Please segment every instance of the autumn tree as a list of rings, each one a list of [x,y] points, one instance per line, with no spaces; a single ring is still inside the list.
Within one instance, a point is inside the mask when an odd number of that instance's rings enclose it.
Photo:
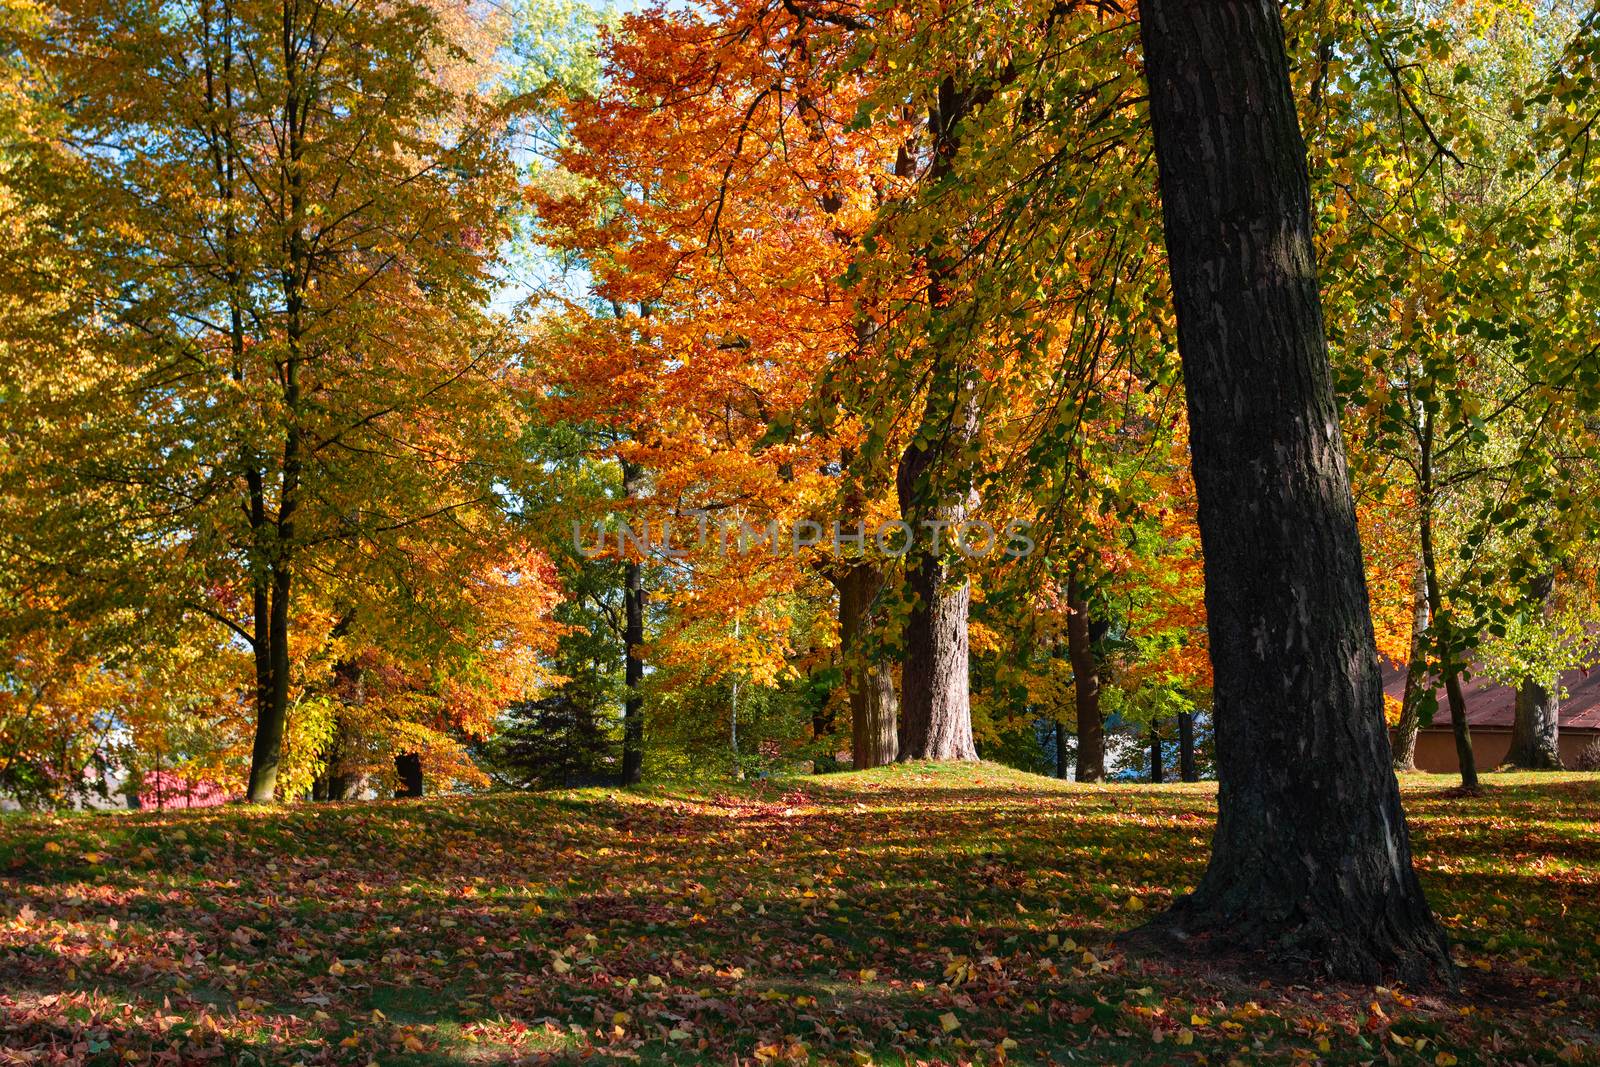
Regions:
[[[496,115],[486,109],[467,61],[483,30],[466,7],[415,4],[381,11],[308,0],[132,9],[89,1],[51,5],[40,30],[19,40],[40,91],[72,104],[58,133],[36,142],[39,201],[60,203],[77,241],[91,252],[110,363],[102,379],[120,383],[110,410],[129,425],[138,456],[124,450],[72,468],[69,484],[130,498],[139,539],[163,550],[139,580],[193,616],[223,627],[254,652],[256,724],[249,797],[272,800],[289,716],[292,630],[300,599],[318,600],[336,614],[351,589],[388,593],[385,612],[411,613],[406,576],[435,540],[465,546],[496,540],[504,524],[495,486],[496,454],[512,439],[506,358],[485,311],[513,184]]]
[[[1139,9],[1189,415],[1214,673],[1220,808],[1212,855],[1203,880],[1154,927],[1296,958],[1328,974],[1367,981],[1394,969],[1418,978],[1450,969],[1446,948],[1411,865],[1407,830],[1389,760],[1375,647],[1321,312],[1312,237],[1309,179],[1277,6],[1252,0],[1196,6],[1148,0]]]
[[[861,658],[883,576],[866,556],[844,560],[769,542],[771,528],[787,543],[796,523],[871,525],[874,491],[842,471],[859,435],[855,419],[813,410],[813,385],[829,363],[859,357],[864,342],[854,302],[839,281],[879,194],[873,172],[855,161],[894,158],[884,130],[850,128],[862,89],[850,80],[830,86],[815,71],[836,69],[840,40],[827,41],[803,15],[732,2],[695,15],[654,9],[624,18],[605,51],[606,82],[594,98],[569,101],[570,144],[555,157],[568,177],[533,189],[547,245],[588,270],[587,291],[541,290],[542,319],[530,347],[541,378],[541,418],[588,429],[594,459],[616,464],[625,488],[609,505],[635,534],[647,527],[658,546],[670,523],[675,540],[669,558],[623,551],[630,589],[653,571],[662,623],[649,642],[659,670],[730,686],[776,684],[791,668],[788,598],[813,598],[834,583],[849,686],[859,721],[892,719],[893,689],[885,668]],[[642,625],[638,640],[627,643],[639,693]],[[765,548],[741,548],[740,530],[759,531]]]
[[[1576,281],[1567,232],[1582,200],[1580,188],[1553,179],[1562,143],[1538,97],[1552,83],[1572,99],[1580,89],[1560,72],[1560,50],[1576,26],[1576,11],[1559,4],[1538,15],[1489,2],[1460,5],[1431,18],[1397,10],[1363,22],[1326,19],[1317,30],[1342,58],[1323,64],[1323,79],[1333,88],[1312,112],[1324,215],[1333,343],[1351,427],[1369,560],[1375,562],[1374,611],[1380,636],[1411,630],[1410,660],[1397,731],[1396,765],[1408,767],[1417,727],[1434,713],[1436,679],[1443,684],[1465,786],[1476,785],[1476,768],[1465,713],[1465,681],[1485,653],[1485,641],[1504,630],[1571,551],[1571,533],[1586,526],[1574,499],[1551,491],[1553,486],[1583,483],[1587,443],[1574,436],[1588,391],[1572,359],[1588,343],[1551,304]]]

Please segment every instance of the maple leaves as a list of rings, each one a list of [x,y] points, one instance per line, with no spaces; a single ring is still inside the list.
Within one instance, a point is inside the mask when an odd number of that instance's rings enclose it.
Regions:
[[[13,889],[11,910],[0,912],[0,1040],[7,1048],[189,1057],[242,1055],[265,1042],[314,1062],[353,1062],[410,1054],[631,1059],[747,1057],[776,1062],[1030,1061],[1069,1045],[1088,1062],[1287,1058],[1325,1062],[1493,1054],[1502,1059],[1593,1056],[1582,1022],[1600,1001],[1593,974],[1595,851],[1575,827],[1595,801],[1593,782],[1573,777],[1510,778],[1489,798],[1449,799],[1434,780],[1409,788],[1421,868],[1470,973],[1512,991],[1462,1012],[1459,1004],[1393,988],[1244,985],[1194,966],[1125,956],[1114,937],[1197,877],[1213,808],[1208,790],[1064,786],[990,765],[961,769],[916,765],[752,790],[572,794],[260,812],[145,813],[112,821],[32,817],[0,823],[0,865]],[[1544,880],[1539,895],[1518,890],[1533,865]]]
[[[54,338],[19,330],[6,374],[26,406],[7,410],[8,457],[44,462],[6,468],[5,498],[40,516],[33,528],[9,532],[8,583],[39,582],[44,593],[92,618],[122,611],[152,638],[241,642],[253,652],[254,672],[217,685],[255,701],[251,798],[271,800],[280,763],[297,790],[315,773],[319,671],[334,661],[324,642],[346,630],[374,641],[389,666],[406,660],[408,700],[368,701],[345,718],[406,725],[418,747],[447,729],[481,735],[503,701],[530,691],[543,643],[531,621],[550,606],[550,570],[510,528],[502,482],[516,462],[519,381],[512,349],[488,308],[516,190],[501,114],[479,89],[494,35],[468,4],[411,4],[381,15],[349,6],[324,19],[296,3],[203,4],[187,13],[69,0],[39,7],[28,33],[8,28],[40,116],[4,187],[39,210],[31,226],[57,238],[78,281],[45,277],[79,299],[83,326]],[[104,670],[118,670],[118,646],[96,648]],[[75,347],[65,374],[53,354],[64,343]]]

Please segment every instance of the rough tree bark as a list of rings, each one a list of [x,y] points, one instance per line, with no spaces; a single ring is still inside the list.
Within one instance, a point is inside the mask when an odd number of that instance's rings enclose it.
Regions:
[[[1291,93],[1282,26],[1276,0],[1140,0],[1140,15],[1181,358],[1184,366],[1214,677],[1219,816],[1209,865],[1197,889],[1152,923],[1144,937],[1267,955],[1276,964],[1363,982],[1394,971],[1414,982],[1452,973],[1444,941],[1415,876],[1384,720],[1380,677],[1315,271],[1305,150]]]
[[[878,658],[864,656],[862,644],[872,622],[871,609],[885,581],[882,569],[872,564],[859,562],[833,579],[839,598],[840,643],[851,709],[852,733],[852,768],[858,770],[894,763],[898,752],[898,707],[891,666]]]
[[[1397,773],[1415,771],[1415,749],[1420,723],[1420,706],[1427,689],[1429,678],[1427,659],[1428,630],[1431,618],[1426,568],[1419,561],[1414,582],[1414,611],[1413,630],[1401,714],[1394,732],[1392,764]]]
[[[958,258],[942,236],[928,250],[931,367],[927,400],[918,433],[901,458],[895,483],[902,516],[915,535],[906,562],[906,585],[913,604],[905,628],[898,758],[902,760],[976,760],[969,703],[968,620],[971,584],[949,561],[951,534],[977,503],[961,474],[962,458],[979,425],[978,379],[951,333],[944,312],[952,300],[952,282]],[[959,148],[957,129],[971,107],[972,99],[947,76],[942,82],[927,122],[933,152],[927,180],[934,185],[950,172]]]
[[[1539,679],[1527,678],[1522,681],[1517,691],[1511,743],[1506,762],[1521,768],[1541,770],[1560,770],[1563,766],[1559,751],[1559,694],[1546,686]],[[1554,572],[1547,572],[1538,578],[1532,591],[1536,608],[1541,612],[1547,612],[1554,587]]]
[[[1069,582],[1067,631],[1069,658],[1073,670],[1077,739],[1075,777],[1080,782],[1102,781],[1105,776],[1104,720],[1100,702],[1102,684],[1095,649],[1096,638],[1104,633],[1105,626],[1091,619],[1087,598],[1076,580]]]

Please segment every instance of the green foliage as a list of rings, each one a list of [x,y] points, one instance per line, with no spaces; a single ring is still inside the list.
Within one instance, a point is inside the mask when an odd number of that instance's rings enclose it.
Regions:
[[[494,783],[520,789],[559,788],[615,782],[619,772],[618,726],[612,705],[589,679],[570,682],[538,700],[516,704],[507,709],[494,735],[483,745],[478,755],[479,762]]]

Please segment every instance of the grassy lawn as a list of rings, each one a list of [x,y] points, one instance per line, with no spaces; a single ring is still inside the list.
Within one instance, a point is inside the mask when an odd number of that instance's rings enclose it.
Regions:
[[[0,819],[0,1061],[192,1062],[291,1061],[470,1063],[509,1061],[1139,1063],[1297,1062],[1474,1064],[1600,1062],[1600,776],[1487,774],[1484,797],[1448,797],[1451,779],[1418,775],[1404,781],[1424,883],[1465,964],[1463,993],[1446,998],[1389,989],[1242,984],[1186,960],[1154,962],[1121,955],[1112,939],[1198,879],[1215,809],[1211,786],[1069,786],[987,765],[974,768],[909,766],[717,791],[652,789],[243,810]]]

